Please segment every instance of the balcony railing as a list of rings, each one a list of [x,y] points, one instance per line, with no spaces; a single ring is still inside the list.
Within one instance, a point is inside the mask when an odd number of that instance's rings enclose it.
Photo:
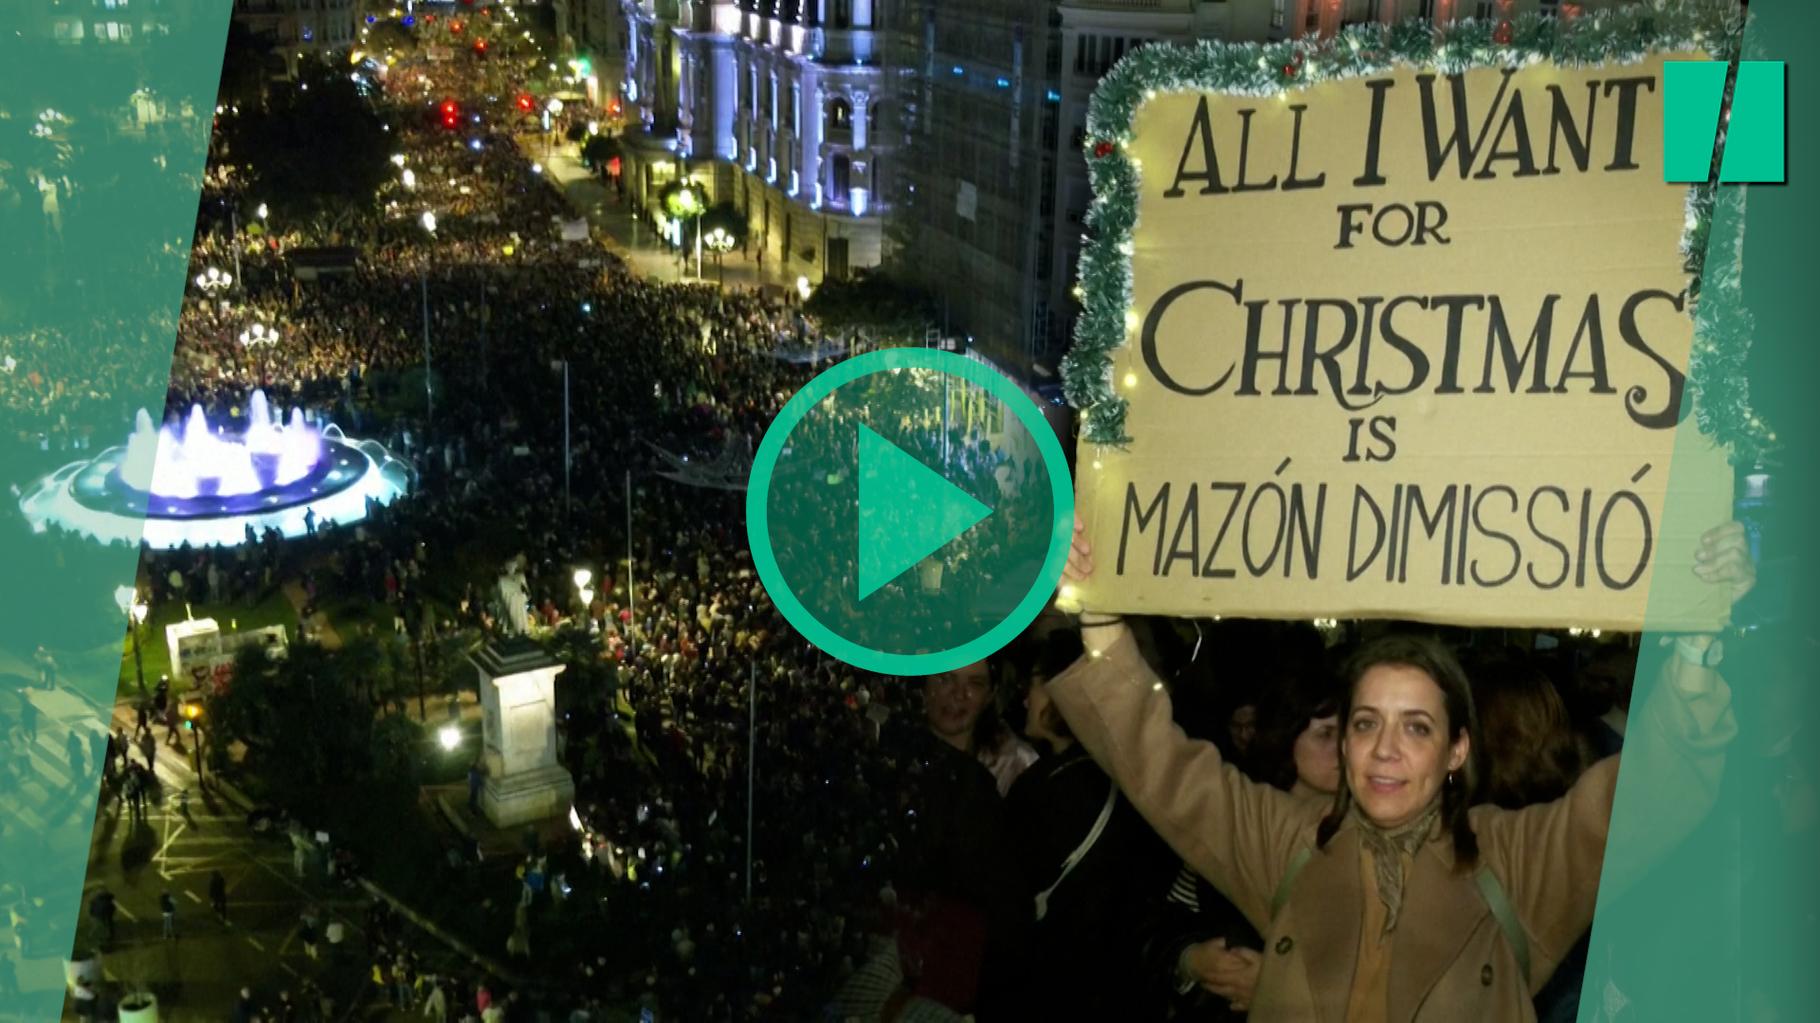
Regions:
[[[857,62],[870,64],[876,61],[880,52],[880,44],[874,31],[870,29],[819,29],[814,31],[810,46],[811,52],[825,63],[846,64]]]

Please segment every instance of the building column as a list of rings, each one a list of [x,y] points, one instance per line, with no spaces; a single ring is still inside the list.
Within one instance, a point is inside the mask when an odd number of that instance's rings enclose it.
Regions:
[[[720,158],[737,162],[739,153],[734,130],[736,115],[737,66],[729,40],[715,39],[711,54],[709,89],[713,98],[713,114],[711,122],[713,153]]]

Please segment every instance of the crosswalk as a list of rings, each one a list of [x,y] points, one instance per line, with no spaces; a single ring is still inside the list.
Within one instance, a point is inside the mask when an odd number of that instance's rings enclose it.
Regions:
[[[31,704],[36,719],[35,736],[28,736],[22,747],[10,749],[13,770],[4,785],[0,785],[0,810],[14,826],[48,839],[57,830],[83,821],[83,813],[92,812],[98,787],[98,774],[89,767],[94,757],[95,738],[107,727],[91,706],[62,690],[26,690],[21,696]],[[82,746],[79,763],[72,767],[67,746],[71,732],[75,732]]]

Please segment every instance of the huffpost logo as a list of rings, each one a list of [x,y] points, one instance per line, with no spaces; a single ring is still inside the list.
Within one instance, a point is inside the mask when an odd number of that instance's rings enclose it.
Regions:
[[[1723,146],[1719,180],[1725,183],[1781,183],[1785,181],[1785,65],[1778,61],[1742,61],[1738,64]],[[1672,61],[1665,64],[1664,176],[1666,182],[1704,182],[1709,179],[1722,111],[1728,67],[1723,61]]]

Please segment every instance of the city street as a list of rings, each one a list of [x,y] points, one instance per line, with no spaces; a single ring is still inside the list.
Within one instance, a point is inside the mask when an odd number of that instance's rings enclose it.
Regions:
[[[129,988],[143,985],[159,995],[163,1021],[228,1019],[242,986],[268,1004],[283,990],[298,998],[307,979],[316,983],[335,1001],[337,1019],[384,1017],[360,1014],[367,992],[364,922],[367,899],[362,891],[324,882],[321,863],[312,857],[302,878],[295,873],[290,840],[282,834],[258,835],[248,826],[245,812],[219,792],[198,787],[188,759],[180,751],[161,744],[156,768],[161,790],[142,820],[135,821],[124,803],[111,802],[98,811],[82,911],[103,887],[115,895],[119,909],[118,936],[104,960],[108,981]],[[326,938],[319,938],[320,959],[311,961],[299,936],[301,914],[311,904],[319,909],[322,929],[332,920],[342,920],[347,934],[340,963],[334,962]],[[227,884],[227,924],[218,922],[209,904],[210,877],[218,870]],[[159,896],[168,891],[176,901],[176,940],[163,939]],[[115,724],[132,729],[130,703],[115,708]]]

